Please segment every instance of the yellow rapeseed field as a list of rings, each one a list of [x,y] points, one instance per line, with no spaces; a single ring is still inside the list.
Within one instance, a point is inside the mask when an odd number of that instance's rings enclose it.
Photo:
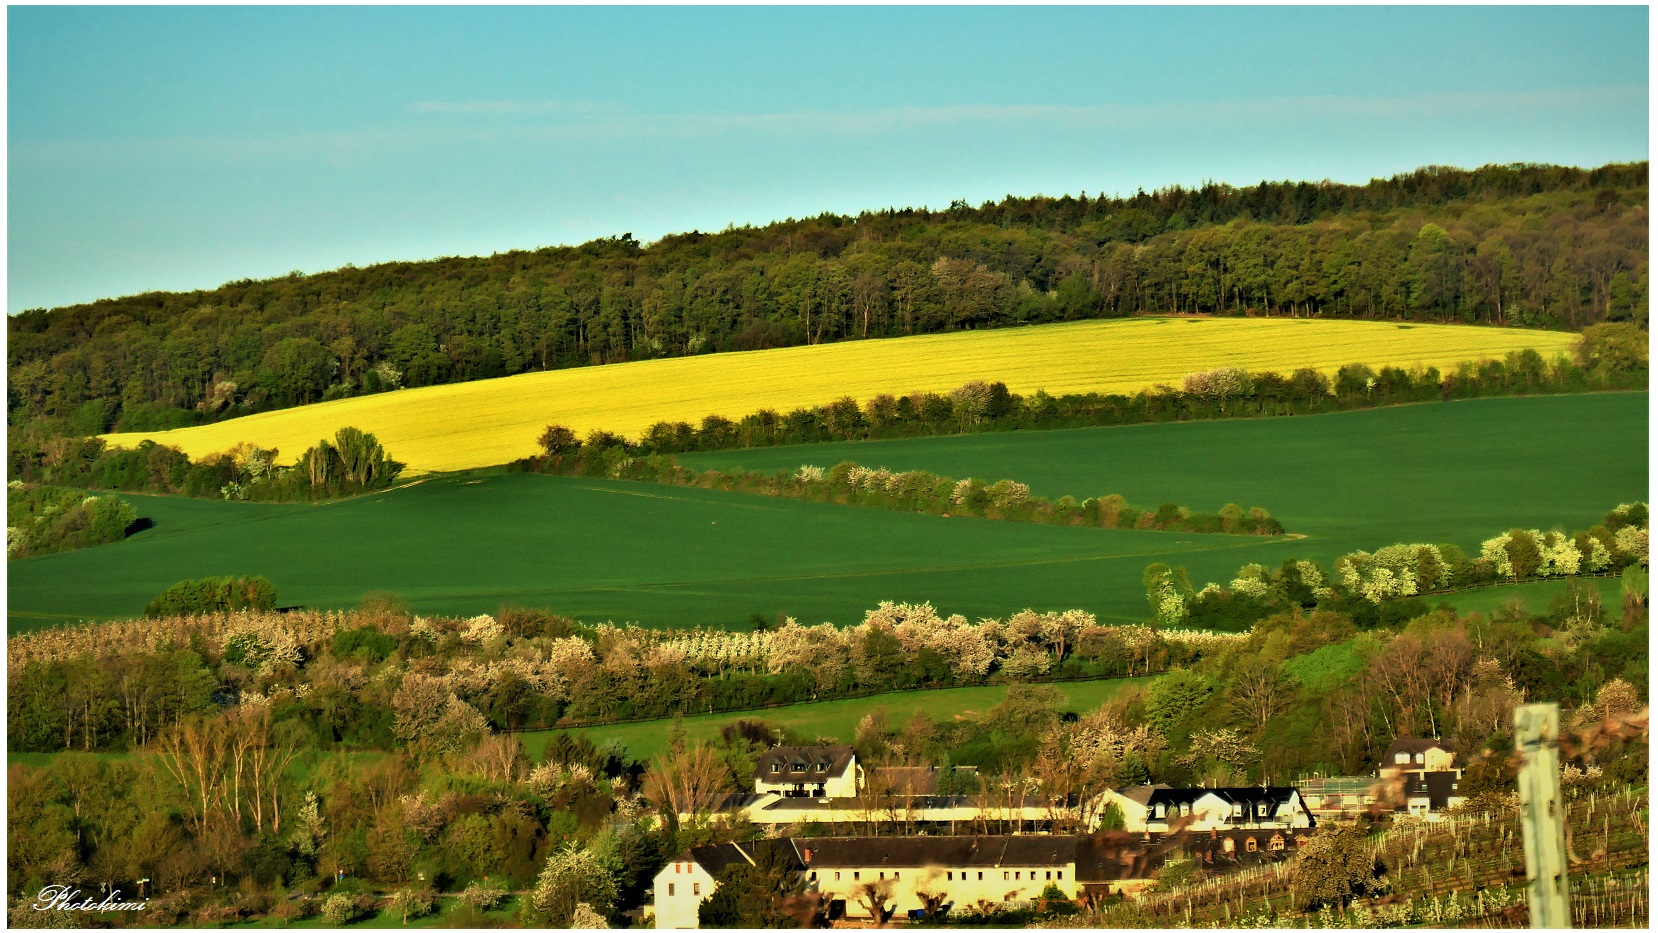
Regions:
[[[534,453],[541,428],[559,422],[582,434],[597,427],[636,437],[648,425],[663,420],[697,422],[710,413],[734,419],[765,408],[784,411],[849,396],[862,401],[878,394],[950,390],[972,380],[1002,381],[1018,393],[1124,392],[1164,383],[1176,385],[1190,372],[1226,366],[1285,373],[1308,366],[1332,373],[1343,364],[1441,367],[1532,347],[1548,357],[1571,348],[1574,334],[1481,327],[1299,319],[1189,319],[1137,318],[919,336],[637,362],[521,375],[460,384],[426,387],[322,403],[173,431],[106,435],[113,445],[131,446],[148,437],[197,457],[247,442],[279,449],[284,463],[346,424],[374,433],[410,475],[499,464]]]

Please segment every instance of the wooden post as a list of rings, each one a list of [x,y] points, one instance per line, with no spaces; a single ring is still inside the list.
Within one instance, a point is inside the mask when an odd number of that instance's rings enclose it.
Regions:
[[[1565,929],[1571,927],[1563,805],[1560,796],[1558,737],[1559,707],[1553,703],[1520,705],[1514,713],[1516,745],[1523,757],[1518,780],[1531,924],[1533,928]]]

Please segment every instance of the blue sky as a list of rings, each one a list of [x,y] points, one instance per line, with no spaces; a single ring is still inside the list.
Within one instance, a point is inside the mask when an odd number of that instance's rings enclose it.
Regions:
[[[1170,184],[1324,178],[1355,182],[1424,165],[1528,161],[1589,165],[1648,158],[1648,12],[1644,7],[1558,8],[128,8],[8,8],[8,311],[163,289],[209,288],[237,278],[568,243],[631,231],[639,238],[834,211],[1083,191],[1123,193]]]

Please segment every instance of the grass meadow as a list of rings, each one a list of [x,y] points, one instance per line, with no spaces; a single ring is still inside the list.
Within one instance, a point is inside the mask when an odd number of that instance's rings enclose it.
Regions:
[[[1171,501],[1209,511],[1229,502],[1267,506],[1299,537],[1269,538],[1047,526],[912,514],[647,484],[503,473],[435,477],[406,488],[324,505],[276,505],[130,496],[154,526],[121,543],[9,562],[8,630],[138,614],[149,599],[175,580],[209,575],[262,573],[279,587],[281,604],[344,609],[372,590],[396,591],[415,611],[470,614],[512,603],[547,608],[591,621],[638,621],[645,625],[746,627],[752,613],[793,615],[803,622],[852,623],[881,600],[931,601],[943,611],[997,617],[1022,609],[1084,608],[1106,619],[1146,619],[1141,573],[1154,560],[1186,565],[1196,583],[1228,580],[1241,564],[1307,556],[1327,562],[1345,552],[1407,541],[1453,542],[1472,549],[1485,537],[1512,527],[1588,527],[1615,503],[1647,496],[1647,394],[1630,393],[1453,402],[1305,417],[996,434],[732,452],[687,458],[690,462],[770,468],[853,458],[865,464],[1026,481],[1041,495],[1122,493],[1141,507]]]
[[[1448,366],[1529,347],[1551,356],[1570,348],[1573,334],[1502,328],[1303,319],[1189,318],[1134,318],[919,336],[646,361],[529,374],[338,400],[174,431],[108,435],[110,443],[129,447],[148,437],[197,457],[247,442],[280,449],[288,461],[346,424],[373,432],[412,475],[502,464],[536,452],[535,440],[547,423],[562,423],[582,434],[595,427],[634,436],[658,420],[695,422],[712,413],[736,419],[760,409],[786,410],[830,402],[847,394],[861,401],[878,394],[950,390],[972,380],[1002,380],[1016,393],[1129,392],[1161,383],[1178,384],[1185,373],[1225,366],[1284,372],[1308,366],[1331,372],[1343,364]]]
[[[688,741],[717,741],[722,728],[743,719],[760,719],[814,736],[849,744],[855,737],[858,724],[865,716],[884,711],[890,723],[901,725],[920,712],[937,721],[977,718],[1006,697],[1007,686],[982,686],[892,693],[870,697],[829,701],[763,710],[686,717],[678,721]],[[629,758],[646,762],[666,750],[671,727],[660,720],[646,722],[586,727],[566,731],[589,738],[596,746],[614,740],[626,747]],[[1055,684],[1066,698],[1066,710],[1083,712],[1095,709],[1129,685],[1149,686],[1155,678],[1132,678]],[[555,731],[521,733],[525,749],[536,760]]]

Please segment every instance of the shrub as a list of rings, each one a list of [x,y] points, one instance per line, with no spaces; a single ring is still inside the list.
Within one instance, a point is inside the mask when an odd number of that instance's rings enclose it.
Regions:
[[[389,909],[406,924],[409,920],[429,915],[435,911],[437,904],[436,894],[430,888],[404,888],[394,893],[389,900]]]
[[[335,893],[326,898],[322,905],[320,913],[329,924],[338,927],[366,918],[372,913],[371,899],[365,895],[346,893]]]
[[[146,606],[144,615],[151,618],[205,614],[244,610],[268,611],[274,608],[277,592],[275,587],[266,577],[212,577],[181,581],[167,588]]]
[[[479,912],[491,910],[500,905],[508,895],[507,886],[497,879],[489,878],[474,881],[464,890],[457,895],[459,902]]]

